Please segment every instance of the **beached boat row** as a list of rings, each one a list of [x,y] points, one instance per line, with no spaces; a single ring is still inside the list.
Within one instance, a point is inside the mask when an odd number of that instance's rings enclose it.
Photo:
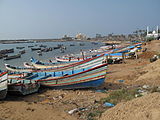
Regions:
[[[45,73],[47,72],[23,73],[9,73],[8,78],[7,76],[7,72],[3,72],[1,75],[2,80],[0,85],[1,99],[5,97],[7,92],[7,86],[8,88],[8,92],[14,94],[26,95],[29,94],[36,92],[37,92],[41,85],[42,86],[47,87],[55,89],[71,89],[90,88],[99,86],[104,82],[106,74],[106,70],[107,64],[103,64],[95,67],[89,67],[85,69],[68,70],[64,71],[51,72]],[[2,81],[5,81],[5,84],[2,84]],[[7,81],[8,79],[8,83],[7,85]]]
[[[32,64],[27,63],[23,64],[27,67],[21,68],[23,67],[16,67],[11,65],[5,64],[6,68],[10,71],[9,73],[5,72],[1,72],[0,76],[2,81],[7,81],[5,85],[5,87],[3,87],[3,84],[0,84],[2,93],[3,93],[3,88],[6,88],[5,89],[5,93],[7,93],[7,87],[8,89],[8,93],[25,95],[30,94],[36,92],[39,90],[40,86],[56,89],[73,89],[90,88],[94,88],[99,86],[103,84],[103,83],[106,78],[106,72],[108,64],[108,63],[105,62],[109,59],[107,58],[119,59],[124,56],[125,53],[127,58],[128,52],[132,50],[132,51],[137,49],[134,48],[140,49],[137,47],[141,45],[142,44],[135,44],[137,45],[128,46],[121,48],[116,49],[105,52],[102,54],[97,54],[96,56],[77,62],[72,63],[67,63],[67,62],[62,64],[54,63],[56,64],[50,63],[44,63],[40,61],[33,58],[32,58],[31,62]],[[0,94],[3,96],[0,98],[4,98],[6,94]],[[48,67],[46,66],[50,66],[50,68]]]

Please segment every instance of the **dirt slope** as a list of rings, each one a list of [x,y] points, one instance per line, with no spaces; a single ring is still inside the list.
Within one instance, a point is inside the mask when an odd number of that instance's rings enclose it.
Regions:
[[[103,113],[101,118],[99,119],[102,120],[160,120],[160,93],[153,93],[142,97],[134,99],[125,103],[121,103]]]

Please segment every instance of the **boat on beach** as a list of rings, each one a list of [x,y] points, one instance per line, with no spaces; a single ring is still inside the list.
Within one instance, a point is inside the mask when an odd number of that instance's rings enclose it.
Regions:
[[[107,64],[104,64],[99,66],[80,72],[75,74],[63,76],[63,77],[54,78],[50,78],[38,80],[41,84],[43,86],[56,89],[75,89],[90,88],[94,88],[99,86],[103,84],[106,77],[106,68]]]
[[[28,63],[29,62],[24,62],[23,65],[27,68],[35,68],[33,65]]]
[[[13,66],[14,65],[5,64],[6,69],[13,72],[31,72],[35,70],[39,70],[35,68],[19,67]]]
[[[69,64],[63,65],[65,64],[55,65],[54,67],[50,68],[35,68],[37,67],[33,68],[19,67],[17,67],[12,65],[6,64],[5,65],[6,69],[13,72],[53,72],[66,70],[81,69],[79,68],[83,69],[88,67],[92,67],[103,64],[102,60],[103,61],[105,59],[103,55],[101,56],[99,56],[91,59],[87,59],[87,60],[75,63]],[[34,64],[33,65],[34,67]]]
[[[5,98],[7,93],[7,87],[8,89],[7,85],[7,83],[8,77],[7,79],[8,73],[7,72],[1,71],[0,72],[0,99],[4,99]]]
[[[15,80],[9,79],[8,82],[8,93],[12,94],[21,95],[26,95],[31,94],[37,92],[38,92],[39,88],[40,88],[40,84],[36,81],[26,80]]]
[[[26,80],[37,81],[43,86],[52,88],[57,89],[73,89],[90,88],[97,87],[104,83],[104,79],[105,80],[107,64],[104,64],[93,67],[89,67],[85,69],[80,69],[61,71],[47,73],[45,72],[34,73],[30,73],[20,76],[22,77],[17,78],[12,76],[13,77],[9,77],[9,80],[16,81],[24,81]]]

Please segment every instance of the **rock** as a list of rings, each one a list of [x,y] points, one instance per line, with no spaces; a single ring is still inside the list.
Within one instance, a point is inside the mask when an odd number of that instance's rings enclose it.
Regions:
[[[147,89],[151,86],[148,85],[143,85],[142,88]]]
[[[143,96],[148,94],[148,92],[143,92],[139,94]]]
[[[67,112],[70,114],[72,114],[78,111],[78,108],[74,108],[76,109],[73,109]]]

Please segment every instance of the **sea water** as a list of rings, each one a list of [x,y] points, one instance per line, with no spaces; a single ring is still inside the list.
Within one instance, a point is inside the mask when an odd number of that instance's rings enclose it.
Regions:
[[[14,66],[19,66],[23,67],[23,63],[26,62],[30,62],[31,57],[33,57],[44,62],[49,62],[49,60],[54,60],[54,58],[58,56],[62,56],[68,54],[77,54],[81,52],[81,50],[85,51],[89,51],[91,49],[97,49],[104,45],[103,43],[93,44],[90,42],[83,42],[84,44],[84,46],[80,46],[80,42],[81,44],[82,42],[73,41],[70,41],[66,42],[47,42],[29,43],[25,43],[7,44],[0,44],[0,50],[5,49],[9,49],[14,48],[14,53],[7,54],[10,55],[14,55],[19,53],[19,51],[25,50],[26,52],[26,53],[21,55],[21,58],[18,58],[10,60],[6,60],[0,59],[0,69],[5,70],[5,68],[4,64],[10,64]],[[51,51],[47,52],[43,52],[41,57],[37,53],[37,51],[32,51],[30,47],[29,49],[28,46],[35,46],[32,48],[36,48],[40,46],[38,45],[47,45],[47,49],[49,47],[55,47],[59,44],[63,44],[66,48],[67,49],[63,52],[65,53],[61,53],[60,49],[55,49]],[[16,47],[26,47],[23,49],[16,49]],[[76,46],[70,46],[70,44],[74,44]]]

